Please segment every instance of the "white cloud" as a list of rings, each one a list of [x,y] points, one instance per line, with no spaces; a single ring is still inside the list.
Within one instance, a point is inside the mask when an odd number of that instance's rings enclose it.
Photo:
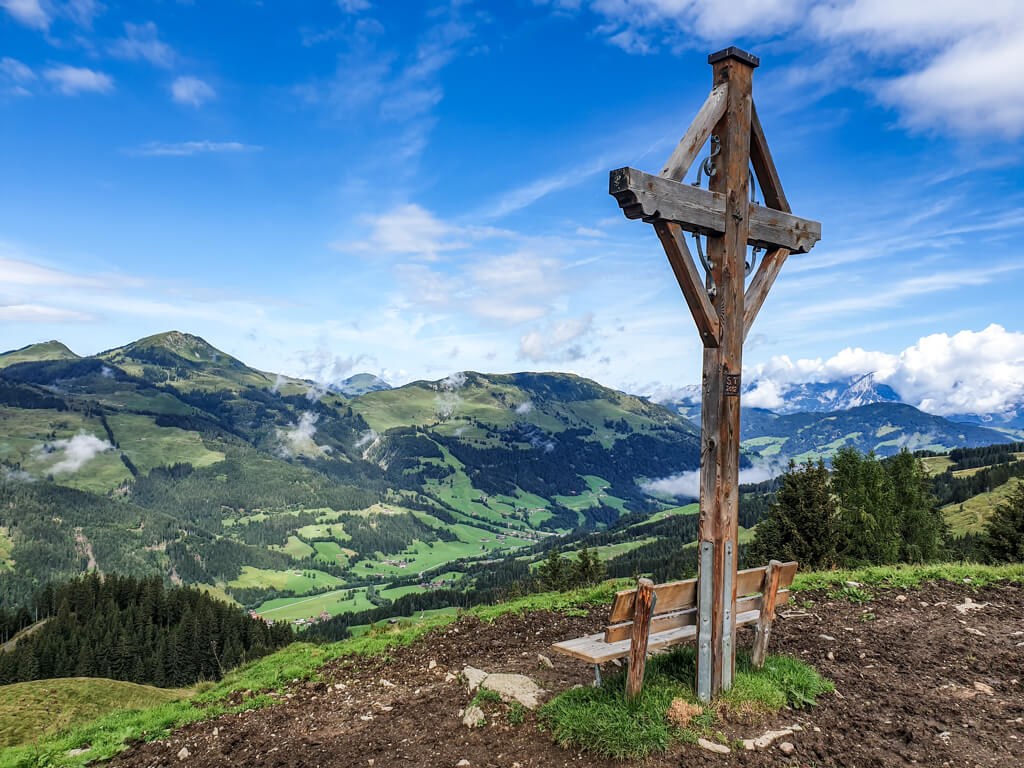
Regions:
[[[532,412],[534,408],[532,401],[526,400],[521,403],[515,407],[515,413],[521,415],[526,415]]]
[[[203,104],[212,100],[216,97],[216,92],[209,84],[198,78],[191,76],[182,76],[175,79],[171,85],[172,99],[178,103],[199,107]]]
[[[430,261],[437,260],[443,252],[464,249],[469,245],[468,232],[462,228],[452,225],[437,218],[430,212],[416,204],[405,204],[379,215],[366,219],[372,230],[367,240],[351,244],[333,243],[335,250],[353,250],[374,253],[404,254]]]
[[[69,309],[29,303],[18,303],[20,304],[0,305],[0,321],[15,323],[52,323],[75,322],[90,322],[96,319],[94,315]]]
[[[765,379],[757,382],[751,390],[743,395],[743,407],[770,409],[769,410],[780,408],[784,403],[780,386],[775,382],[769,379]]]
[[[50,17],[39,0],[0,0],[0,6],[18,22],[28,27],[44,31],[48,29],[51,21]]]
[[[174,62],[176,57],[173,49],[166,43],[160,40],[156,24],[150,21],[142,24],[136,24],[129,22],[124,23],[125,36],[116,40],[107,48],[109,53],[118,58],[130,60],[145,60],[158,67],[169,68]]]
[[[13,58],[8,57],[4,57],[0,59],[0,74],[6,79],[15,83],[25,83],[30,82],[36,79],[35,73],[25,64]]]
[[[59,91],[67,95],[73,95],[83,92],[89,92],[104,93],[113,90],[113,80],[109,75],[87,68],[62,65],[49,68],[43,72],[43,76],[57,87]]]
[[[937,415],[1011,413],[1024,408],[1024,333],[1008,331],[1001,326],[993,324],[980,331],[964,330],[952,335],[940,333],[923,337],[914,345],[897,354],[848,347],[828,360],[816,359],[790,360],[787,356],[773,357],[766,363],[753,367],[748,374],[755,383],[754,393],[763,391],[761,407],[771,408],[772,396],[783,393],[794,384],[848,379],[868,373],[874,373],[874,379],[893,388],[904,401]],[[754,405],[747,394],[744,405]]]
[[[67,0],[61,8],[62,13],[69,18],[75,23],[84,28],[90,28],[95,17],[105,10],[105,6],[95,0]]]
[[[275,452],[282,457],[290,458],[303,453],[319,453],[321,449],[316,445],[313,439],[316,432],[316,424],[319,418],[319,414],[307,411],[301,415],[299,421],[284,428],[277,428],[276,433],[277,437],[280,442]]]
[[[1024,23],[1016,28],[993,30],[961,40],[936,57],[922,69],[896,78],[883,84],[878,93],[884,103],[903,108],[902,122],[910,128],[932,131],[938,126],[944,126],[963,134],[993,132],[1012,138],[1024,132],[1024,77],[993,77],[991,73],[1002,70],[1017,72],[1024,70]]]
[[[339,6],[344,12],[352,14],[364,10],[369,9],[372,5],[366,0],[337,0]]]
[[[136,149],[127,151],[131,154],[145,156],[190,156],[199,154],[220,153],[236,153],[261,151],[263,147],[233,141],[225,142],[204,140],[173,143],[150,142]]]
[[[83,432],[69,439],[61,439],[53,441],[36,449],[37,456],[53,452],[60,452],[60,460],[48,470],[54,474],[60,474],[78,471],[87,462],[101,453],[111,450],[113,446],[108,442],[100,439],[91,434]]]
[[[1024,134],[1024,85],[1022,78],[993,76],[994,72],[1018,72],[1024,62],[1024,4],[1016,0],[989,0],[981,4],[954,0],[837,0],[815,3],[810,0],[740,0],[724,12],[719,0],[591,0],[589,7],[606,21],[595,30],[613,44],[632,54],[730,44],[739,36],[766,45],[784,36],[790,46],[820,44],[825,50],[812,67],[797,63],[783,77],[792,88],[809,76],[813,81],[815,99],[832,89],[846,85],[872,90],[883,103],[898,109],[903,124],[913,129],[946,130],[964,134],[997,132],[1010,138]],[[859,64],[852,60],[853,53],[864,58]],[[833,74],[825,83],[820,73]],[[885,75],[872,76],[869,67]]]
[[[106,283],[103,278],[82,276],[62,270],[42,266],[18,259],[0,256],[0,273],[4,284],[13,284],[27,286],[47,286],[73,288],[102,288]]]
[[[519,357],[537,363],[548,361],[557,362],[566,362],[581,359],[584,355],[581,340],[593,330],[593,315],[588,312],[578,318],[565,318],[549,324],[545,328],[532,331],[522,336],[519,345]]]
[[[700,492],[700,470],[690,470],[674,475],[642,483],[641,487],[644,492],[654,495],[681,496],[698,499]],[[760,465],[740,470],[739,475],[740,484],[764,482],[781,473],[781,468],[769,465]]]

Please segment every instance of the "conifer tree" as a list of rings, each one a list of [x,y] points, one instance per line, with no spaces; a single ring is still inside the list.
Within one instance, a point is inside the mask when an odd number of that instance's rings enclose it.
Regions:
[[[901,452],[885,465],[893,490],[895,510],[899,520],[900,544],[899,560],[903,562],[931,562],[939,559],[944,543],[949,537],[949,527],[938,507],[937,500],[931,490],[931,479],[923,463],[904,448]]]
[[[838,450],[832,461],[833,472],[831,487],[839,502],[840,540],[839,555],[844,565],[851,566],[866,564],[889,564],[897,562],[900,552],[900,530],[891,480],[873,453],[864,455],[848,445]]]
[[[822,461],[815,463],[809,461],[798,467],[792,460],[786,473],[782,476],[776,502],[771,508],[767,518],[756,527],[755,539],[748,549],[746,557],[748,563],[753,566],[763,565],[772,559],[784,561],[796,560],[802,568],[809,569],[828,568],[836,564],[836,549],[838,540],[836,503],[830,492],[827,469]]]
[[[547,558],[538,568],[538,574],[546,589],[553,591],[560,591],[565,589],[568,575],[565,561],[562,558],[558,547],[552,547]]]

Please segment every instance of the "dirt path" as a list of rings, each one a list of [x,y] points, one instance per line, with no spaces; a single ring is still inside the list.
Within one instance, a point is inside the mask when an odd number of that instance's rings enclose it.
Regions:
[[[775,749],[718,756],[684,744],[644,763],[651,768],[687,766],[841,766],[849,768],[892,766],[1024,766],[1024,589],[994,586],[973,591],[968,586],[943,584],[906,592],[888,591],[872,602],[857,604],[802,592],[796,608],[811,599],[805,614],[777,621],[772,651],[789,653],[813,664],[836,683],[837,694],[826,696],[815,709],[783,712],[767,721],[726,724],[726,735],[756,736],[769,727],[798,724],[804,729],[788,738],[797,749],[790,758]],[[468,664],[487,670],[526,673],[554,692],[592,679],[585,664],[554,657],[555,669],[541,668],[536,657],[554,641],[599,629],[608,609],[600,608],[587,617],[565,617],[544,612],[503,617],[489,626],[467,618],[383,659],[352,659],[335,662],[327,669],[326,682],[298,685],[270,708],[185,727],[164,741],[138,745],[113,761],[116,766],[295,766],[442,768],[468,759],[470,766],[521,767],[625,765],[556,747],[530,714],[524,723],[514,726],[504,720],[475,730],[463,726],[458,712],[470,702],[465,686],[444,677]],[[957,612],[967,596],[986,607]],[[184,745],[190,754],[182,761],[177,756]]]

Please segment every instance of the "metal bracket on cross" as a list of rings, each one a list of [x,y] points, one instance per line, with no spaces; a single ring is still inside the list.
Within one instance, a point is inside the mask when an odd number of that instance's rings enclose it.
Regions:
[[[731,686],[735,662],[736,570],[742,345],[788,255],[809,252],[821,237],[821,224],[792,214],[753,103],[752,74],[760,59],[733,46],[707,57],[713,68],[713,89],[660,173],[656,176],[629,167],[610,171],[609,189],[628,219],[640,219],[654,226],[705,347],[703,364],[699,540],[697,689],[704,702]],[[686,232],[707,237],[707,255],[700,251],[705,273],[702,277],[685,241]],[[686,184],[683,179],[709,138],[713,145],[709,159],[698,173],[698,184]],[[746,257],[748,245],[766,252],[747,286],[745,279],[755,263]],[[754,202],[750,166],[764,197],[764,206]],[[708,179],[708,190],[699,186],[702,172]]]

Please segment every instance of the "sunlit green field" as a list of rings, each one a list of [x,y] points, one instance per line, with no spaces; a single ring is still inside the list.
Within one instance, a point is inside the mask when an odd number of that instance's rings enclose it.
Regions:
[[[290,570],[284,571],[260,569],[249,566],[243,566],[241,575],[228,586],[239,588],[251,587],[264,588],[271,588],[279,590],[290,590],[300,593],[327,586],[337,587],[342,582],[336,577],[323,571],[313,570]]]

